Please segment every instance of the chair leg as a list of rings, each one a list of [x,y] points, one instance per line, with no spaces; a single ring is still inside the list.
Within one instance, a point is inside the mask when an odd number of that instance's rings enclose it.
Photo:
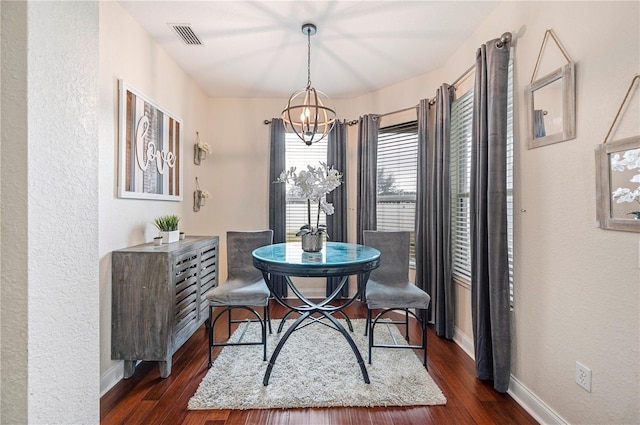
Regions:
[[[404,309],[405,315],[405,338],[408,343],[409,341],[409,316],[408,309]]]
[[[269,328],[270,327],[270,323],[268,317],[269,313],[268,306],[264,306],[264,314],[265,318],[261,323],[262,328],[262,332],[263,354],[263,361],[267,360],[267,323],[265,323],[265,319],[269,324]]]
[[[371,320],[371,309],[370,311],[367,307],[367,311],[365,327],[364,336],[367,336],[368,334],[368,330]]]
[[[427,325],[426,318],[424,315],[421,324],[423,327],[423,344],[424,350],[423,359],[423,363],[426,369],[428,370],[427,361]]]
[[[372,364],[372,347],[374,343],[374,332],[372,320],[371,315],[371,310],[367,309],[368,324],[367,326],[369,333],[369,337],[368,358],[369,364]]]
[[[209,332],[209,353],[208,368],[211,368],[212,364],[212,357],[213,335],[213,330],[212,319],[213,307],[209,305],[209,318],[207,319],[209,322],[208,330]]]

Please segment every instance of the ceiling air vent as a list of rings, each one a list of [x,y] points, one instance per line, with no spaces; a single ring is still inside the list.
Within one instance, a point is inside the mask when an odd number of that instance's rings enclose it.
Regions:
[[[203,44],[200,39],[193,30],[189,24],[168,24],[176,33],[184,44],[189,45],[201,45]]]

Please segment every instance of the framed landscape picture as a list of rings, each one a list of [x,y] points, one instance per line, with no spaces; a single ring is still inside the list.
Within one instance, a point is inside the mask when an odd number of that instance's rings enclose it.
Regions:
[[[125,198],[150,199],[176,201],[182,201],[182,121],[157,105],[123,81],[119,79],[119,156],[118,179],[118,197]]]

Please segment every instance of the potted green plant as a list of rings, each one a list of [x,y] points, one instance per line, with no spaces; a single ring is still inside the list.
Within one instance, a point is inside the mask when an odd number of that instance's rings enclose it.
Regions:
[[[155,236],[153,240],[153,244],[156,246],[160,246],[162,243],[163,236]]]
[[[155,218],[154,223],[157,228],[158,228],[163,239],[162,240],[163,243],[170,243],[175,242],[179,240],[179,234],[178,225],[180,218],[176,215],[166,215],[159,217]]]

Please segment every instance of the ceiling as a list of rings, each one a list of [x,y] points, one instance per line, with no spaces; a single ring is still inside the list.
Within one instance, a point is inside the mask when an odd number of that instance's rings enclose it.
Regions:
[[[307,86],[307,36],[301,32],[302,23],[313,22],[318,28],[317,34],[311,37],[311,80],[314,87],[325,92],[333,98],[349,98],[379,89],[439,68],[450,56],[477,28],[500,2],[493,1],[297,1],[118,1],[122,6],[210,97],[260,98],[265,97],[288,98],[294,90]],[[202,45],[186,45],[169,24],[188,25],[201,41]]]

